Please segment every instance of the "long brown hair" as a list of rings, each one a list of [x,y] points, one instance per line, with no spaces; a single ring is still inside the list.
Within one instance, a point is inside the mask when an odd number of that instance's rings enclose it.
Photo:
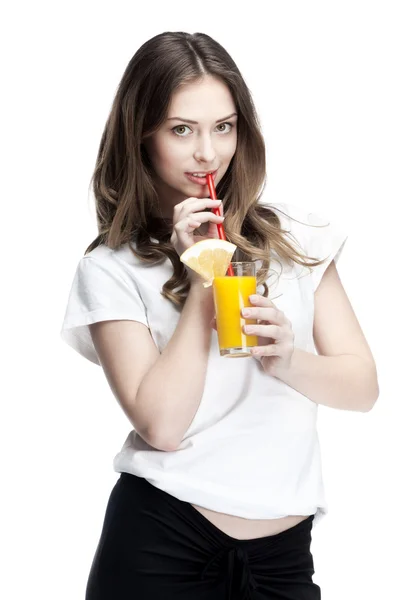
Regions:
[[[162,295],[179,307],[183,307],[190,285],[187,270],[171,243],[172,223],[157,216],[158,200],[152,177],[152,167],[142,141],[158,130],[167,117],[172,94],[185,83],[197,81],[206,75],[214,76],[227,85],[233,97],[238,115],[238,132],[236,152],[223,178],[217,186],[217,197],[223,201],[225,218],[224,225],[227,239],[237,246],[233,260],[262,260],[262,265],[257,274],[257,284],[264,284],[264,295],[268,295],[268,286],[265,282],[269,270],[271,249],[284,260],[308,267],[316,266],[325,262],[305,255],[293,246],[285,236],[292,235],[282,228],[279,216],[270,208],[259,203],[266,181],[265,146],[258,117],[248,88],[231,56],[219,43],[204,33],[166,32],[154,37],[142,45],[129,62],[118,87],[101,139],[94,172],[91,181],[95,197],[98,237],[88,246],[85,255],[102,243],[113,250],[126,243],[135,256],[147,263],[156,264],[169,258],[173,266],[173,276],[163,284]]]

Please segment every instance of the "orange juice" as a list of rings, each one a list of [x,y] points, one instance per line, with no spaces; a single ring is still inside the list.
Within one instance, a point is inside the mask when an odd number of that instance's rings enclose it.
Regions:
[[[250,356],[249,347],[257,346],[258,342],[257,336],[244,334],[242,329],[245,324],[253,324],[258,322],[253,319],[244,319],[241,314],[241,309],[252,305],[249,299],[250,295],[256,294],[257,285],[255,276],[229,276],[215,277],[213,281],[213,290],[219,346],[221,355],[226,356]]]

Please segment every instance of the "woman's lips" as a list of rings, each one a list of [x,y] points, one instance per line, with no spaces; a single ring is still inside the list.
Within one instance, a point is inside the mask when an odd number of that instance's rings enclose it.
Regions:
[[[185,173],[189,180],[196,184],[204,186],[207,185],[207,181],[206,177],[196,177],[189,174],[191,173]],[[214,180],[217,172],[217,170],[211,173]]]

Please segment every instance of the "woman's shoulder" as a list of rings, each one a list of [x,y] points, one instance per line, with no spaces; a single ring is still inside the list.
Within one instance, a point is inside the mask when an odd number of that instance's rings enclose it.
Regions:
[[[84,356],[96,364],[100,364],[91,337],[88,326],[98,321],[115,320],[131,320],[140,322],[148,326],[146,310],[137,284],[135,275],[125,268],[123,261],[119,260],[122,250],[113,250],[105,246],[98,246],[82,257],[79,261],[71,286],[61,333],[63,339]]]
[[[329,220],[320,212],[313,211],[303,205],[286,202],[268,202],[263,198],[258,202],[262,206],[271,209],[279,218],[283,227],[290,231],[298,231],[298,226],[303,227],[309,226],[329,224]]]
[[[111,248],[103,244],[101,244],[83,256],[81,260],[91,262],[103,267],[105,269],[111,269],[123,272],[128,270],[130,273],[134,267],[140,265],[140,261],[132,252],[127,243],[117,248]],[[135,243],[130,244],[135,248]]]
[[[111,248],[104,244],[100,244],[82,257],[84,259],[93,259],[99,262],[114,262],[118,260],[118,257],[125,253],[126,251],[125,245],[117,249]]]
[[[333,235],[336,237],[347,237],[346,229],[342,224],[328,216],[326,211],[316,210],[302,204],[297,204],[290,202],[267,202],[262,199],[259,204],[271,209],[279,218],[282,228],[303,247],[308,245],[311,242],[315,243],[316,241],[326,239]]]

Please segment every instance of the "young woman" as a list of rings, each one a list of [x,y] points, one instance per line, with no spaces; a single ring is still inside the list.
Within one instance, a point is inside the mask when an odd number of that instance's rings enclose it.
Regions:
[[[132,58],[123,75],[100,144],[93,180],[99,234],[80,259],[74,278],[62,330],[63,339],[85,357],[102,367],[110,387],[133,428],[113,464],[120,476],[111,493],[86,592],[86,600],[159,599],[281,599],[312,600],[320,598],[320,587],[313,582],[314,566],[310,548],[312,527],[326,512],[316,421],[318,404],[355,411],[370,411],[379,393],[374,360],[334,266],[347,238],[340,228],[289,204],[267,204],[261,196],[265,179],[265,147],[251,95],[234,61],[218,43],[205,34],[178,33],[160,34],[144,44]],[[219,355],[211,288],[204,288],[198,275],[181,263],[180,255],[198,240],[217,236],[217,224],[223,221],[227,238],[238,247],[234,260],[256,260],[258,292],[249,309],[259,344],[252,357],[227,361]],[[219,201],[210,200],[204,175],[212,172]],[[224,217],[215,216],[211,209],[222,203]]]

